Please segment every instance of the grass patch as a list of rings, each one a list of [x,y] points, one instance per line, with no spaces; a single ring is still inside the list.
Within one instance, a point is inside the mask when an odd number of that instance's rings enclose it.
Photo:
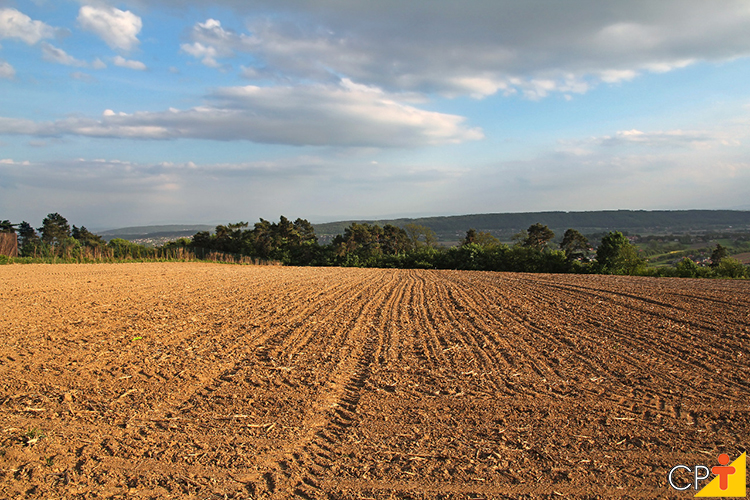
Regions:
[[[28,446],[35,444],[41,439],[45,438],[46,434],[40,429],[35,427],[26,431],[23,436],[24,442]]]

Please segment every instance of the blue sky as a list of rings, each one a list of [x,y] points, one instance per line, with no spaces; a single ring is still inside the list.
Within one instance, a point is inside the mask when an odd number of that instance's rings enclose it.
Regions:
[[[46,213],[60,212],[73,223],[98,228],[164,223],[212,223],[302,216],[316,222],[346,218],[556,210],[747,208],[750,182],[750,4],[746,1],[476,1],[417,0],[411,1],[167,0],[133,1],[0,0],[0,218],[39,224]]]

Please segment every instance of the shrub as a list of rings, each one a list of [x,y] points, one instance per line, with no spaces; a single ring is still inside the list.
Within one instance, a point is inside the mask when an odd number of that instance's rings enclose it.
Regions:
[[[741,278],[746,276],[747,269],[742,263],[737,260],[732,258],[725,257],[720,260],[718,265],[715,269],[716,274],[721,277],[732,278]]]
[[[675,267],[677,272],[677,276],[687,278],[697,278],[699,275],[700,269],[698,265],[692,260],[688,258],[683,258]]]

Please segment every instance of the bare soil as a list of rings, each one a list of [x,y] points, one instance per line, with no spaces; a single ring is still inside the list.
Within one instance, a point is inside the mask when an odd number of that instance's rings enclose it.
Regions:
[[[676,464],[715,464],[719,452],[736,458],[750,442],[750,282],[735,281],[407,270],[259,267],[193,263],[0,266],[0,498],[153,498],[204,499],[244,498],[417,499],[457,498],[692,498],[694,492],[676,493],[667,486],[667,472]]]

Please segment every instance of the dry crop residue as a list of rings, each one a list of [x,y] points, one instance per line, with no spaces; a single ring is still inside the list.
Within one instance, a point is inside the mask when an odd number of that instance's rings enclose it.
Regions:
[[[258,267],[175,263],[153,264],[0,266],[0,498],[304,498],[682,498],[666,486],[666,473],[676,464],[714,464],[719,453],[739,454],[750,442],[750,282],[411,270]]]

